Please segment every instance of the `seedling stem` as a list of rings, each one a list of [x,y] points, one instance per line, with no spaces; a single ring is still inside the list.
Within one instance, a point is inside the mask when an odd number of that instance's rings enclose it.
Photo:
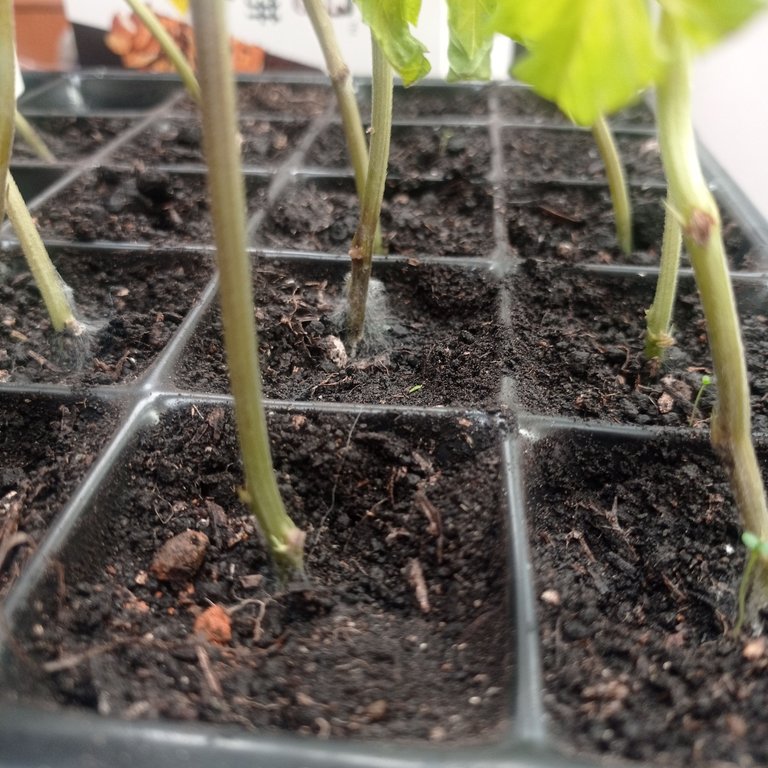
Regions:
[[[682,243],[682,232],[678,215],[668,199],[666,203],[664,228],[660,266],[653,303],[646,313],[647,326],[646,330],[645,355],[647,359],[658,358],[663,359],[667,349],[675,343],[672,334],[672,316],[677,287],[677,282]]]
[[[12,0],[0,0],[0,225],[5,215],[6,179],[8,172],[13,143],[15,103],[16,99],[15,88],[15,72],[14,13]]]
[[[372,264],[372,258],[375,234],[380,216],[388,164],[392,118],[393,75],[391,66],[372,33],[371,38],[373,60],[372,95],[372,131],[369,163],[359,222],[350,250],[352,265],[348,294],[349,305],[347,316],[347,343],[353,355],[363,336],[365,315]]]
[[[744,528],[763,540],[768,539],[768,511],[763,484],[751,438],[751,417],[748,380],[736,307],[723,244],[719,211],[703,177],[698,159],[691,118],[690,71],[691,52],[685,36],[673,16],[662,10],[660,36],[669,57],[665,76],[659,81],[657,106],[661,149],[672,202],[680,217],[683,236],[691,261],[705,316],[718,391],[717,405],[711,419],[711,441],[726,467]],[[761,567],[756,579],[765,598],[768,570],[764,564],[768,559],[761,555]]]
[[[42,138],[33,127],[20,112],[16,108],[14,118],[15,128],[17,132],[38,157],[41,161],[51,163],[56,162],[56,158],[47,146]]]
[[[601,115],[592,126],[592,133],[605,167],[613,206],[616,231],[619,245],[624,253],[628,254],[632,253],[632,213],[623,165],[611,130],[605,117]]]
[[[285,578],[303,571],[304,535],[287,515],[275,478],[262,395],[250,262],[246,249],[245,193],[236,136],[235,88],[232,73],[224,0],[191,0],[202,95],[203,145],[208,166],[208,179],[220,277],[219,290],[226,352],[245,476],[245,491],[242,495],[255,516],[276,564]]]

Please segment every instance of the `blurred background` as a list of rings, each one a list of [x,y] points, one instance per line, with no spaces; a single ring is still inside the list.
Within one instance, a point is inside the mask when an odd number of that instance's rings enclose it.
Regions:
[[[694,85],[694,119],[701,140],[729,175],[733,178],[764,216],[768,220],[768,12],[742,31],[700,58],[696,66]],[[18,52],[22,68],[34,70],[56,70],[76,68],[79,64],[72,30],[65,17],[62,0],[15,0]]]

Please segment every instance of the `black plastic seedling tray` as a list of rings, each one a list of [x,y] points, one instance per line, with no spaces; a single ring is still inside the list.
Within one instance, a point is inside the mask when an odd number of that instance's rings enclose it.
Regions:
[[[81,133],[89,147],[46,167],[23,154],[13,166],[64,279],[73,286],[86,318],[98,322],[90,357],[76,366],[52,342],[12,232],[2,230],[0,316],[0,526],[13,518],[12,546],[0,541],[0,674],[0,764],[10,766],[283,766],[577,766],[613,757],[645,764],[703,765],[765,759],[766,726],[750,707],[767,693],[759,655],[745,658],[726,632],[742,562],[728,489],[705,439],[711,394],[693,411],[692,398],[710,359],[690,274],[682,278],[679,322],[688,332],[665,372],[644,369],[637,332],[657,270],[663,190],[651,112],[641,104],[612,120],[631,169],[632,194],[646,221],[634,254],[623,257],[612,241],[610,202],[587,135],[519,85],[421,86],[396,92],[393,164],[382,222],[390,252],[373,269],[389,292],[381,323],[385,342],[359,360],[339,360],[335,315],[356,215],[351,171],[345,161],[330,86],[315,77],[244,79],[239,94],[263,374],[281,486],[314,537],[327,536],[335,560],[351,563],[350,587],[326,580],[324,561],[308,559],[322,593],[310,616],[285,614],[270,643],[242,630],[224,651],[175,634],[168,616],[187,621],[210,603],[255,605],[291,602],[271,579],[254,533],[237,502],[238,462],[229,438],[231,425],[197,117],[178,83],[173,78],[86,71],[45,82],[27,92],[19,106],[43,131]],[[763,401],[768,394],[763,342],[768,226],[710,158],[708,172],[723,208],[750,361],[759,446],[768,438]],[[219,551],[183,591],[146,580],[155,547],[187,526],[207,533]],[[357,659],[354,631],[365,635],[366,619],[351,618],[358,605],[411,627],[409,638],[382,651],[390,680],[374,679]],[[354,541],[370,527],[383,533],[376,551],[393,547],[425,566],[429,614],[402,571],[378,567]],[[327,620],[342,622],[322,664],[301,667],[300,633]],[[699,646],[702,659],[735,659],[710,673],[684,668],[681,652]],[[412,715],[424,716],[433,690],[449,698],[446,717],[412,727]],[[706,549],[677,554],[674,540],[707,525]],[[380,464],[365,477],[355,476],[347,456],[374,457]],[[347,679],[347,701],[325,701],[322,686]],[[466,542],[475,570],[452,575],[453,560]],[[158,674],[167,698],[148,699],[143,686]],[[574,146],[577,164],[557,169],[564,146]],[[340,514],[336,502],[348,498],[365,508]],[[122,640],[104,640],[105,627],[121,626]],[[218,526],[240,526],[230,545]],[[259,658],[281,670],[271,683]],[[448,534],[435,534],[435,508]],[[694,500],[684,511],[675,505],[686,493]]]

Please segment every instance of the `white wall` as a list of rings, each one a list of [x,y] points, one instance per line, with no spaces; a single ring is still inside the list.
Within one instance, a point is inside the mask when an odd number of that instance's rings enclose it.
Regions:
[[[694,77],[694,120],[699,137],[729,174],[768,220],[768,12],[742,30],[699,58],[696,63]]]

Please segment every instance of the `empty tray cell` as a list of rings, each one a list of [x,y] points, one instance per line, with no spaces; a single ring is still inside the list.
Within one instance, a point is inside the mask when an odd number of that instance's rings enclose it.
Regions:
[[[210,218],[206,177],[197,173],[175,173],[139,168],[129,171],[101,166],[78,177],[72,184],[44,203],[36,214],[38,225],[44,236],[85,242],[89,241],[132,242],[143,241],[166,244],[207,244],[213,241],[212,224]],[[251,212],[263,206],[266,196],[267,178],[248,174],[245,178],[247,205]]]
[[[202,254],[145,252],[54,249],[52,258],[63,280],[72,289],[80,319],[90,324],[87,344],[64,339],[51,331],[49,319],[36,286],[21,254],[15,250],[4,252],[0,257],[0,381],[17,383],[38,382],[65,383],[80,387],[134,380],[157,357],[201,292],[213,272],[210,259]]]
[[[29,121],[58,161],[74,161],[86,158],[98,151],[112,141],[132,124],[132,120],[128,118],[88,117],[60,117],[30,117]],[[23,160],[40,160],[17,131],[15,137],[12,157],[14,161]]]
[[[393,119],[404,119],[437,117],[448,118],[457,116],[461,119],[470,118],[481,120],[488,116],[488,97],[490,90],[488,86],[458,86],[448,87],[437,85],[417,85],[409,88],[395,86],[393,93]],[[359,86],[358,95],[364,120],[368,122],[371,108],[371,94],[370,85]]]
[[[454,178],[438,187],[433,182],[413,180],[388,183],[381,215],[383,237],[388,253],[412,256],[421,255],[437,255],[490,257],[495,245],[493,230],[493,199],[489,185]],[[286,189],[284,194],[269,210],[256,237],[259,245],[292,250],[315,250],[347,254],[358,223],[358,201],[352,179],[302,180]]]
[[[548,184],[543,183],[509,190],[506,207],[507,231],[510,244],[522,258],[538,258],[566,263],[628,264],[641,266],[658,265],[664,226],[665,190],[635,186],[629,188],[633,219],[633,252],[626,255],[617,245],[613,208],[607,187]],[[723,234],[731,268],[739,270],[757,270],[768,265],[767,254],[751,240],[723,208]],[[683,253],[683,264],[688,265],[687,256]]]
[[[333,91],[329,85],[315,84],[293,84],[265,81],[263,82],[240,82],[237,86],[237,110],[240,115],[254,114],[288,118],[308,118],[315,117],[323,113],[333,99]],[[173,112],[196,113],[200,108],[186,95],[173,108]]]
[[[527,181],[566,179],[584,181],[602,181],[606,179],[604,165],[591,132],[573,129],[554,130],[519,128],[504,128],[502,132],[505,171],[508,179]],[[619,153],[628,179],[638,182],[656,181],[661,183],[664,178],[658,143],[655,136],[638,136],[617,134],[615,138]]]
[[[442,178],[457,176],[470,179],[482,178],[489,172],[491,165],[491,151],[487,128],[468,128],[453,125],[431,126],[402,126],[394,125],[392,132],[388,171],[389,176]],[[306,165],[336,169],[350,167],[346,143],[341,125],[331,125],[324,130],[310,148],[305,159]]]
[[[129,142],[116,149],[109,159],[113,163],[132,163],[140,162],[148,166],[179,164],[204,164],[201,123],[195,116],[185,118],[164,118],[155,122]],[[308,124],[303,121],[276,121],[244,116],[239,122],[241,138],[241,155],[243,164],[258,166],[279,164],[295,149],[298,141]]]

